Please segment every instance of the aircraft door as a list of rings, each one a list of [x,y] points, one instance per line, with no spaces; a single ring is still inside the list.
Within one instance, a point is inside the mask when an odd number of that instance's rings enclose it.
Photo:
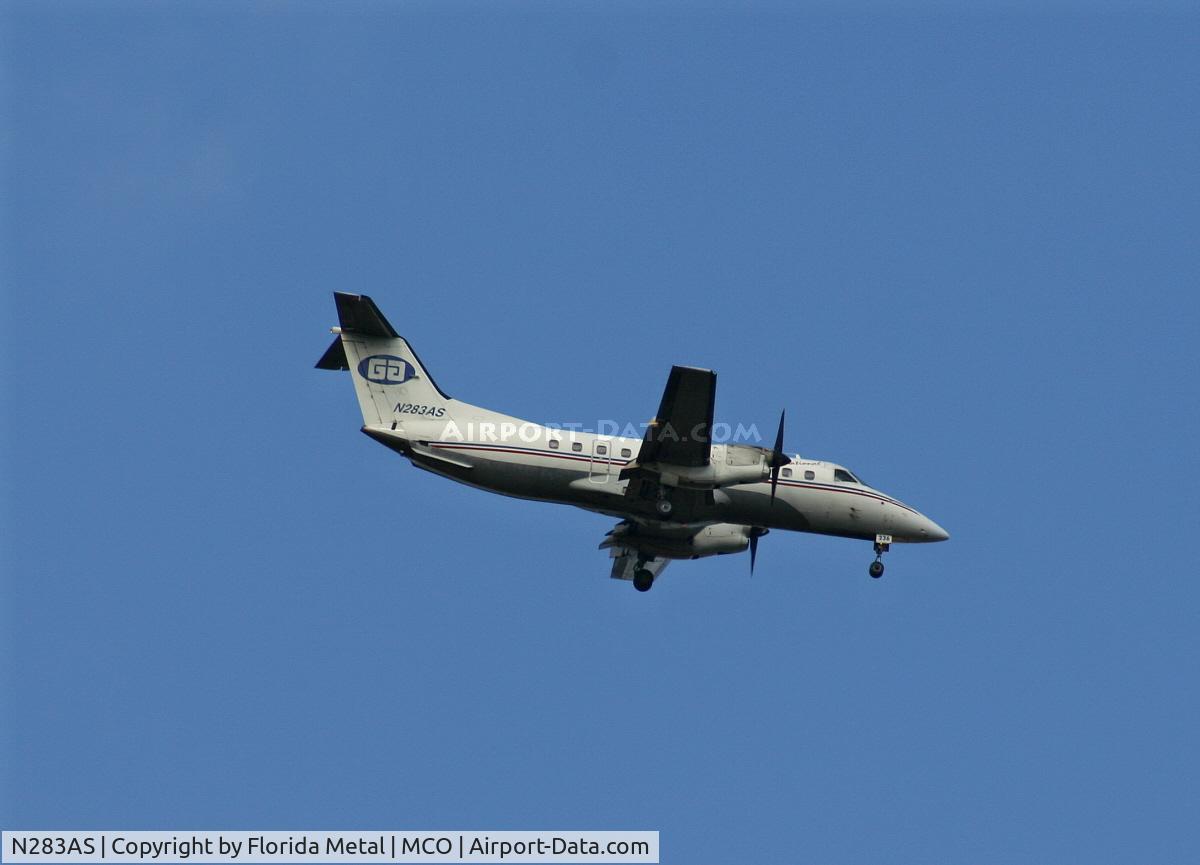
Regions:
[[[592,443],[589,480],[595,483],[607,483],[611,470],[613,442],[609,440],[594,439]]]

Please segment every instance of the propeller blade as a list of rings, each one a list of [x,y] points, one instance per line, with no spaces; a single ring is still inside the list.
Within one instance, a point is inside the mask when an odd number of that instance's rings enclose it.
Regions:
[[[751,576],[753,576],[755,565],[759,538],[768,533],[769,529],[757,527],[750,527],[749,534],[750,566]]]
[[[770,475],[771,488],[770,499],[770,504],[772,507],[775,499],[780,469],[791,461],[783,451],[784,431],[786,410],[782,410],[774,446],[770,461],[771,470]]]
[[[786,411],[782,409],[774,448],[774,455],[777,457],[783,454],[784,428]]]

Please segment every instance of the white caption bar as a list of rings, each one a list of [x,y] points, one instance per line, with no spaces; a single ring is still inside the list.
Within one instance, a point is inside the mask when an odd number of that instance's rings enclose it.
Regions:
[[[659,832],[653,831],[430,831],[3,831],[2,863],[78,863],[89,862],[142,863],[436,863],[659,863]]]

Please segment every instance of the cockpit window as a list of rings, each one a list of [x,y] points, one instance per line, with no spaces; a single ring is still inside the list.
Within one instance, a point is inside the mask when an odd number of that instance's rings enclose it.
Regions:
[[[834,470],[834,479],[841,482],[860,483],[858,479],[848,471],[844,469],[838,468]]]

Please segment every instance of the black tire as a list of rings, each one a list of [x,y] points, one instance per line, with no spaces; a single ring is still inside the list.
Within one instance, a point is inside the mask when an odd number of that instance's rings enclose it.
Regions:
[[[635,571],[633,582],[634,588],[640,592],[646,592],[652,587],[654,580],[653,574],[648,570],[643,568]]]
[[[871,562],[869,569],[869,575],[873,578],[879,579],[884,574],[884,564],[880,561]]]

